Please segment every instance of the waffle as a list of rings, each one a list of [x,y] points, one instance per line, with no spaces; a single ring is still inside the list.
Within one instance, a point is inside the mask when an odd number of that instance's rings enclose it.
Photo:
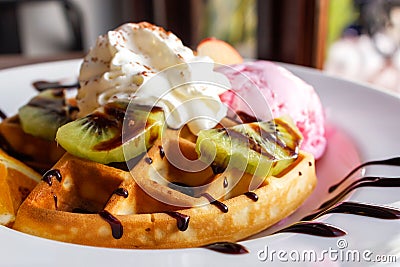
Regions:
[[[219,241],[238,241],[264,230],[295,211],[311,193],[316,183],[314,159],[310,154],[301,151],[296,161],[278,176],[265,178],[259,186],[249,193],[252,177],[247,174],[242,175],[237,184],[230,187],[225,184],[233,183],[231,177],[237,176],[234,169],[216,175],[210,166],[196,173],[186,172],[174,167],[164,152],[177,145],[187,159],[196,161],[195,145],[191,140],[180,137],[166,140],[158,140],[128,171],[82,159],[66,153],[52,169],[43,176],[43,180],[39,183],[20,207],[13,227],[17,230],[34,235],[66,242],[92,246],[126,248],[173,248],[196,247]],[[201,186],[189,192],[175,189],[171,184],[177,185],[184,183],[191,186]],[[221,194],[217,201],[212,198]],[[204,182],[210,186],[201,187]]]
[[[0,148],[0,224],[2,225],[11,226],[15,219],[15,215],[20,205],[30,192],[37,184],[42,179],[40,175],[19,161],[9,156],[3,151]]]
[[[42,173],[46,170],[50,169],[62,156],[66,152],[63,148],[57,145],[56,141],[50,141],[30,135],[24,132],[20,124],[18,115],[15,115],[4,120],[0,125],[0,138],[5,140],[0,140],[0,147],[3,147],[7,152],[25,163],[32,168]]]

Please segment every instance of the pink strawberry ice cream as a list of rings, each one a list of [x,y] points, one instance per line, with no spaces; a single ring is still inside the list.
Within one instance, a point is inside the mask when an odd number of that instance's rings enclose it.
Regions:
[[[232,89],[220,95],[221,100],[226,104],[235,112],[242,111],[248,114],[260,114],[265,113],[267,103],[274,118],[285,115],[290,115],[303,135],[304,139],[302,144],[301,149],[312,153],[316,159],[322,156],[326,146],[325,130],[324,125],[324,112],[319,98],[312,86],[308,84],[284,68],[274,63],[266,61],[258,61],[217,68],[218,71],[226,75],[231,83]],[[257,115],[259,119],[269,119],[263,118]],[[260,91],[255,94],[255,90]]]

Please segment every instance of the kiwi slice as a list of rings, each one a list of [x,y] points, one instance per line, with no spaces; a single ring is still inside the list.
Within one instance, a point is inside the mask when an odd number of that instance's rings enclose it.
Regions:
[[[147,106],[135,105],[128,105],[129,102],[119,101],[108,103],[87,116],[68,123],[58,129],[56,136],[57,142],[68,152],[76,156],[84,158],[104,164],[127,161],[143,153],[152,145],[159,135],[163,124],[164,116],[162,109],[156,107],[152,108]],[[124,119],[127,123],[123,128]]]
[[[298,152],[302,139],[302,135],[289,117],[282,117],[266,122],[256,122],[238,125],[228,128],[224,128],[205,130],[200,131],[196,143],[196,150],[201,160],[208,162],[213,162],[213,165],[223,169],[229,167],[236,168],[251,174],[261,177],[278,174],[291,164],[297,158]]]
[[[19,120],[22,128],[24,132],[47,140],[54,141],[57,130],[59,127],[72,120],[72,115],[78,109],[73,108],[66,104],[64,93],[63,89],[51,89],[42,92],[33,98],[25,105],[20,108],[18,112]]]

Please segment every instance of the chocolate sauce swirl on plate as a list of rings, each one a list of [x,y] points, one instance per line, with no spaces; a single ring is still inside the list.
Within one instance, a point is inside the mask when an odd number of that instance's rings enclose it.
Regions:
[[[57,195],[53,194],[53,198],[55,206],[56,211],[58,208],[58,199]]]
[[[379,160],[369,161],[362,164],[358,166],[351,171],[338,183],[334,185],[329,188],[329,193],[331,193],[334,191],[341,185],[349,178],[358,171],[363,168],[367,166],[374,165],[381,165],[396,166],[400,166],[400,157],[399,157],[388,158],[390,159]]]
[[[390,178],[383,177],[367,176],[369,177],[364,177],[357,180],[352,183],[344,189],[334,197],[327,201],[323,203],[320,207],[321,209],[329,207],[340,201],[342,199],[349,193],[354,190],[361,187],[400,187],[400,178],[394,178],[396,177]]]
[[[319,222],[298,222],[285,228],[284,228],[275,233],[285,233],[283,232],[299,233],[319,236],[322,237],[338,237],[343,236],[347,233],[342,230],[338,228],[325,223]]]
[[[245,247],[237,243],[227,242],[217,242],[215,243],[214,243],[203,246],[204,248],[212,250],[218,252],[226,254],[245,254],[249,253],[248,249]]]
[[[50,89],[68,89],[79,88],[79,82],[77,81],[76,83],[68,84],[63,84],[59,81],[49,81],[39,80],[41,81],[36,81],[32,83],[32,85],[36,90],[40,92],[43,91]]]
[[[129,193],[127,189],[123,188],[116,188],[118,189],[114,190],[113,194],[115,194],[119,196],[121,196],[125,198],[127,198],[129,195]]]
[[[122,238],[123,234],[123,228],[122,224],[117,218],[107,211],[105,210],[103,210],[99,212],[100,217],[106,221],[110,226],[112,230],[112,235],[115,239],[119,239]]]
[[[355,215],[366,216],[381,219],[400,219],[400,210],[398,210],[391,208],[369,204],[353,202],[342,202],[330,208],[326,209],[322,209],[318,211],[303,218],[302,221],[306,221],[313,220],[326,214],[335,213],[351,214]]]

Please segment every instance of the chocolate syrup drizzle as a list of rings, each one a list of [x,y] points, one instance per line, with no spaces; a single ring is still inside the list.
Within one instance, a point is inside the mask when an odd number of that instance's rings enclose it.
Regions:
[[[228,181],[227,177],[224,177],[223,183],[223,187],[226,188],[227,188],[229,184],[228,185]]]
[[[107,222],[108,222],[111,227],[112,231],[112,235],[115,239],[119,239],[122,237],[123,233],[123,227],[121,222],[115,217],[112,214],[105,210],[103,210],[99,212],[100,217],[106,221]]]
[[[195,195],[194,189],[188,185],[183,183],[177,182],[169,182],[167,186],[172,189],[180,192],[189,196],[190,196],[194,197]]]
[[[259,199],[257,194],[253,192],[248,192],[244,193],[245,197],[246,195],[247,197],[255,202],[259,201],[257,200]]]
[[[224,213],[227,213],[228,211],[228,207],[223,203],[213,198],[210,194],[206,193],[203,193],[202,196],[206,198],[210,203],[211,204],[215,206],[219,209]]]
[[[302,221],[293,224],[273,234],[288,232],[306,234],[324,237],[339,237],[345,235],[345,231],[336,227],[320,222],[310,222],[313,220],[324,215],[332,213],[341,213],[372,217],[382,219],[400,219],[400,210],[396,209],[368,204],[352,202],[338,202],[352,191],[360,187],[370,186],[375,187],[400,187],[400,178],[395,177],[391,178],[367,176],[356,180],[340,192],[334,197],[322,204],[318,210],[302,219]],[[242,254],[250,252],[245,247],[237,243],[225,242],[216,242],[202,247],[215,251],[228,254]],[[98,213],[111,227],[112,231],[112,236],[116,239],[120,239],[123,234],[123,226],[120,221],[106,210],[103,210]],[[400,166],[400,157],[379,161],[371,161],[360,165],[351,172],[338,184],[332,187],[331,193],[341,184],[358,170],[364,166],[376,164],[385,165]],[[187,230],[189,223],[190,217],[181,213],[172,211],[168,211],[164,212],[177,220],[177,228],[181,231]],[[62,177],[60,171],[56,169],[52,169],[44,174],[42,180],[51,186],[53,176],[61,183]],[[207,193],[203,193],[201,196],[206,198],[211,204],[216,206],[224,213],[228,213],[228,207],[223,203],[215,199]],[[128,191],[123,188],[118,188],[113,193],[124,197],[128,197]],[[253,192],[246,192],[245,195],[254,201],[258,201],[258,196]],[[73,210],[73,212],[86,213],[86,211],[78,208]],[[57,196],[53,195],[56,208],[57,210]]]
[[[379,206],[369,204],[353,202],[342,202],[338,204],[331,207],[327,209],[322,209],[315,212],[303,218],[302,221],[308,221],[313,220],[326,214],[335,213],[340,213],[357,215],[370,217],[382,219],[400,219],[400,210]]]
[[[153,162],[152,158],[148,157],[145,157],[144,161],[148,164],[152,164]]]
[[[213,163],[212,165],[211,163],[211,168],[214,174],[215,175],[220,174],[224,172],[225,172],[225,170],[226,168],[219,166],[218,165]]]
[[[190,218],[190,216],[178,212],[170,211],[163,212],[177,220],[177,228],[181,231],[186,231],[188,227]]]
[[[68,89],[79,88],[79,82],[77,81],[76,83],[70,84],[62,84],[58,81],[51,82],[49,81],[45,81],[41,80],[43,81],[37,81],[32,83],[32,85],[36,90],[40,92],[43,91],[50,89]]]
[[[337,203],[342,199],[349,193],[354,190],[361,187],[400,187],[400,178],[391,178],[381,177],[367,176],[369,177],[364,177],[357,180],[352,183],[343,190],[338,194],[336,196],[325,202],[319,207],[321,209],[328,208]]]
[[[244,254],[249,253],[249,252],[246,247],[243,246],[237,243],[227,242],[217,242],[215,243],[214,243],[203,246],[204,248],[223,253],[228,254]]]
[[[391,158],[383,160],[379,160],[369,161],[362,164],[353,169],[349,174],[344,177],[339,183],[334,185],[329,188],[329,193],[331,193],[334,191],[349,178],[359,170],[367,166],[374,165],[381,165],[396,166],[400,166],[400,157],[393,157],[395,158]]]
[[[0,118],[3,120],[7,119],[8,116],[1,110],[0,111]]]
[[[275,233],[281,233],[288,232],[306,234],[325,237],[339,237],[345,235],[346,232],[336,227],[320,222],[308,222],[324,215],[332,213],[337,213],[350,214],[362,216],[366,216],[381,219],[400,219],[400,210],[370,204],[351,202],[342,202],[338,204],[339,201],[352,191],[360,187],[372,186],[375,187],[400,187],[400,178],[395,177],[391,178],[383,177],[362,177],[352,183],[340,192],[336,196],[322,204],[317,211],[305,217],[301,221],[291,225]],[[370,161],[362,164],[353,170],[339,183],[333,186],[329,189],[329,193],[331,193],[335,190],[345,181],[357,171],[362,168],[369,165],[381,165],[400,166],[400,157],[395,157],[386,160]],[[219,249],[214,249],[215,251],[234,254],[235,249],[229,246],[221,248],[219,247],[218,243],[205,246],[207,248],[215,246]]]
[[[57,169],[52,169],[48,171],[43,175],[42,180],[46,182],[49,186],[52,186],[52,179],[53,177],[57,179],[60,183],[62,179],[62,176],[59,170]]]
[[[121,196],[125,198],[127,198],[129,195],[129,193],[127,189],[123,188],[116,188],[118,189],[114,190],[113,194],[115,194],[119,196]]]

